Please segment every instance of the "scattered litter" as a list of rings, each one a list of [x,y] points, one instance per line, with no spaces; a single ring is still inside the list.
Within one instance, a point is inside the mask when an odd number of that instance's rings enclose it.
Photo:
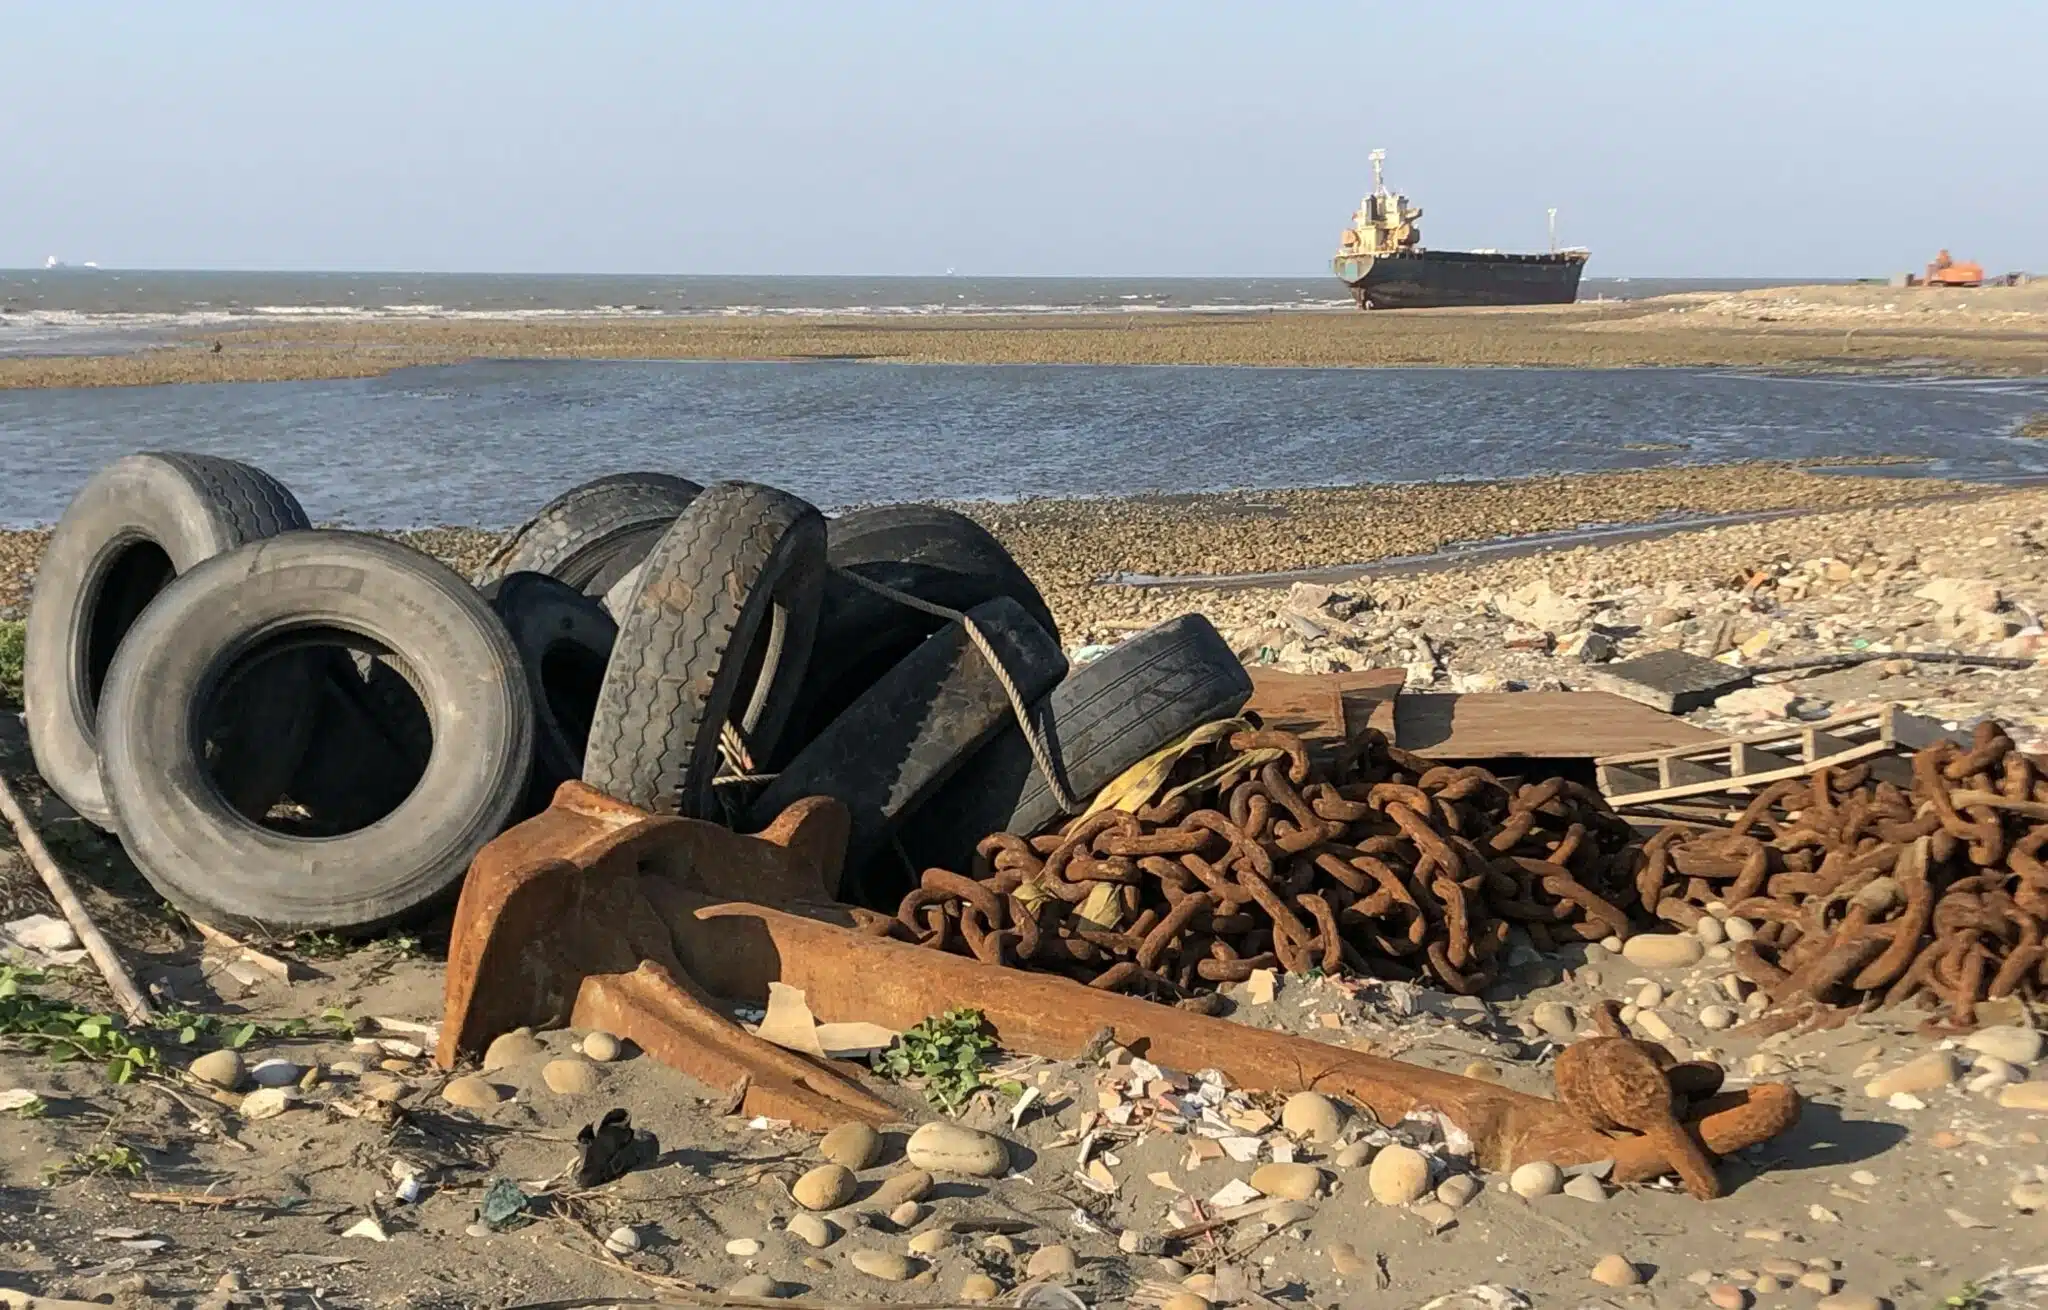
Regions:
[[[21,1088],[0,1091],[0,1112],[10,1112],[24,1109],[35,1104],[43,1099],[40,1094],[30,1089]]]
[[[148,1230],[128,1227],[106,1227],[93,1230],[92,1235],[96,1240],[124,1242],[145,1238],[149,1236]]]
[[[1262,1198],[1263,1194],[1244,1180],[1239,1179],[1230,1181],[1208,1198],[1208,1204],[1225,1209],[1236,1207]]]
[[[1032,1086],[1026,1088],[1013,1105],[1010,1113],[1009,1120],[1013,1130],[1019,1129],[1026,1113],[1032,1105],[1042,1098],[1042,1093],[1038,1087]]]
[[[389,1238],[383,1226],[373,1217],[360,1220],[345,1231],[341,1236],[366,1238],[378,1242],[387,1242]],[[522,1194],[522,1204],[524,1199]]]
[[[513,1224],[515,1220],[522,1220],[531,1198],[511,1179],[499,1178],[492,1181],[486,1191],[478,1210],[479,1221],[489,1228],[497,1231]]]
[[[755,1032],[759,1037],[778,1046],[819,1058],[858,1059],[892,1047],[900,1035],[896,1030],[865,1022],[819,1024],[808,1006],[804,991],[779,982],[769,983],[769,1004]]]

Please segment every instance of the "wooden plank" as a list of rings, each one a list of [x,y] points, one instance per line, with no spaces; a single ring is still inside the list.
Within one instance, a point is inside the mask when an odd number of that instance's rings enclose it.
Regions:
[[[1406,678],[1402,669],[1376,669],[1317,675],[1292,673],[1265,667],[1252,667],[1247,669],[1255,691],[1246,709],[1257,712],[1267,726],[1301,735],[1315,751],[1327,749],[1348,740],[1367,726],[1377,705],[1394,700]]]
[[[1712,782],[1727,786],[1732,780],[1729,771],[1700,761],[1675,755],[1666,757],[1659,763],[1660,785],[1666,788],[1696,783]]]
[[[1656,791],[1609,797],[1616,807],[1641,805],[1685,797],[1708,795],[1728,791],[1728,782],[1703,782],[1665,788]],[[1809,775],[1817,765],[1800,762],[1781,769],[1743,776],[1739,781],[1743,787],[1753,787]],[[1833,765],[1840,765],[1883,754],[1890,749],[1882,741],[1871,741],[1818,762]]]
[[[1730,751],[1734,774],[1746,781],[1750,775],[1772,772],[1799,765],[1797,759],[1772,751],[1761,748],[1748,742],[1738,741],[1731,744]]]
[[[1428,758],[1481,760],[1514,757],[1589,759],[1645,751],[1656,752],[1718,740],[1713,733],[1623,697],[1603,692],[1401,693],[1391,707],[1395,744]]]
[[[1598,785],[1603,794],[1611,797],[1656,790],[1661,784],[1659,778],[1640,769],[1627,766],[1602,764],[1598,766]]]

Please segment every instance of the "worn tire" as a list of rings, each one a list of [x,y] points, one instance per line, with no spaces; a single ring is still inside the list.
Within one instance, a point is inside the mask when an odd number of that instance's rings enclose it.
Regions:
[[[458,885],[476,850],[498,833],[522,798],[532,756],[533,710],[515,648],[501,623],[470,586],[435,560],[397,543],[352,533],[305,530],[250,544],[196,566],[165,589],[134,626],[108,673],[102,704],[102,775],[122,820],[121,841],[136,866],[168,901],[205,922],[263,932],[368,929],[407,917],[440,901]],[[229,807],[201,770],[189,725],[213,695],[269,652],[332,645],[338,636],[388,653],[419,685],[435,731],[432,750],[418,785],[385,817],[353,832],[311,838],[252,823]]]
[[[263,471],[229,459],[185,453],[149,452],[116,459],[87,482],[61,516],[36,575],[27,626],[23,681],[26,724],[37,769],[55,792],[91,823],[110,831],[117,819],[99,780],[96,719],[104,680],[126,633],[172,579],[215,555],[258,539],[308,526],[305,513],[290,491]],[[259,809],[281,790],[304,744],[306,718],[292,694],[305,692],[304,674],[278,667],[266,675],[267,688],[252,686],[241,710],[216,725],[260,752],[234,751],[224,780],[244,806]]]
[[[617,637],[617,626],[599,603],[568,584],[539,573],[517,572],[485,585],[480,591],[511,636],[525,672],[535,711],[534,762],[525,812],[530,814],[546,808],[560,783],[579,777],[605,670]]]
[[[1249,675],[1219,633],[1201,615],[1189,614],[1142,632],[1100,658],[1073,671],[1032,710],[1066,775],[1069,793],[1084,802],[1126,769],[1202,724],[1237,714],[1253,694]],[[1062,810],[1036,766],[1023,732],[1014,726],[1000,733],[921,809],[904,831],[904,845],[917,867],[969,868],[975,845],[990,832],[1035,834],[1062,817]]]
[[[911,812],[1014,718],[1013,706],[994,670],[960,623],[947,623],[865,691],[786,766],[756,800],[750,813],[753,828],[765,827],[788,805],[808,795],[832,796],[847,804],[852,820],[844,865],[854,886],[841,888],[840,899],[873,900],[874,891],[859,887],[860,874]],[[999,597],[966,611],[996,651],[1026,706],[1051,689],[1066,673],[1067,663],[1057,641],[1012,598]]]
[[[663,473],[633,472],[605,476],[572,488],[553,499],[515,531],[472,580],[479,588],[515,572],[537,572],[559,579],[599,599],[643,559],[677,517],[704,489],[693,481]]]
[[[694,501],[647,556],[639,587],[623,609],[584,758],[583,781],[615,798],[657,813],[703,818],[725,817],[712,786],[722,760],[718,748],[721,725],[733,720],[757,762],[771,757],[812,651],[825,568],[825,524],[817,510],[793,495],[755,483],[715,484]]]
[[[850,512],[828,522],[828,563],[874,582],[962,613],[998,597],[1012,598],[1057,644],[1058,632],[1051,613],[1034,584],[994,536],[965,515],[933,505],[899,505]],[[842,577],[829,575],[824,588],[816,652],[794,707],[782,757],[785,762],[822,732],[864,692],[949,622],[861,588]]]

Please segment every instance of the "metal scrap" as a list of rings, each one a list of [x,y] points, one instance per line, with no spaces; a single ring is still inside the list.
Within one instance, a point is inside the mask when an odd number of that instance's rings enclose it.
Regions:
[[[1303,740],[1290,732],[1239,731],[1185,754],[1147,804],[1086,815],[1059,832],[1028,839],[1001,832],[984,839],[969,873],[929,869],[893,915],[856,911],[863,930],[1001,965],[1062,973],[1099,988],[1177,999],[1275,967],[1423,982],[1470,995],[1498,979],[1512,925],[1519,924],[1537,948],[1631,933],[1623,898],[1635,887],[1635,835],[1595,791],[1565,779],[1523,784],[1479,768],[1442,766],[1394,747],[1375,729],[1362,734],[1327,768],[1314,763]]]
[[[1912,755],[1909,790],[1872,777],[1871,765],[1819,769],[1811,779],[1779,781],[1759,792],[1726,831],[1669,827],[1646,843],[1637,887],[1640,901],[1679,929],[1693,929],[1714,905],[1757,926],[1753,940],[1733,943],[1733,966],[1769,998],[1773,1028],[1827,1016],[1836,1005],[1888,1006],[1931,998],[1947,1028],[1972,1028],[1979,1002],[2048,991],[2048,862],[2048,760],[2020,752],[2001,727],[1988,721],[1977,726],[1970,747],[1942,740]]]

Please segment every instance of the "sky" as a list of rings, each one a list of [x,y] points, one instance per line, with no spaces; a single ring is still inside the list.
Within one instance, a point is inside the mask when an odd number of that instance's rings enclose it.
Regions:
[[[1764,0],[1505,3],[1218,2],[838,3],[459,0],[339,4],[0,0],[0,267],[39,265],[46,255],[123,267],[547,272],[1292,276],[1322,271],[1370,178],[1368,151],[1386,148],[1390,183],[1422,206],[1428,246],[1545,249],[1547,208],[1557,207],[1559,241],[1592,248],[1591,276],[1879,276],[1921,266],[1942,246],[1995,272],[2048,264],[2048,0]]]

